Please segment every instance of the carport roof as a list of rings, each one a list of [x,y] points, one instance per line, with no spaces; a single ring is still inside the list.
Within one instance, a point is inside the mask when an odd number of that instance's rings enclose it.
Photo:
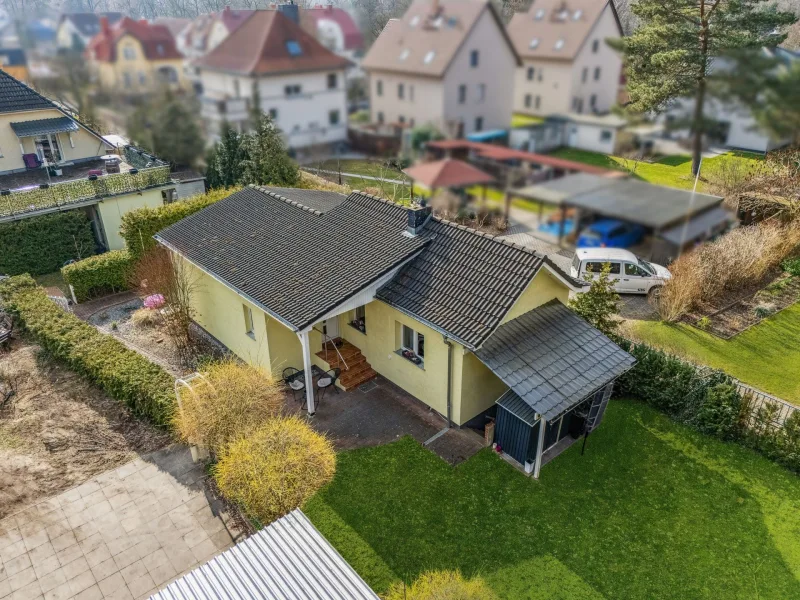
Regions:
[[[722,197],[699,193],[694,194],[690,191],[654,185],[634,179],[612,179],[585,173],[578,173],[513,191],[514,195],[551,204],[572,206],[607,217],[639,224],[655,229],[661,229],[675,224],[688,216],[696,215],[722,203]]]
[[[533,410],[548,420],[557,416],[583,400],[596,390],[620,376],[635,363],[635,359],[611,340],[557,300],[553,300],[500,326],[475,353],[478,358]]]

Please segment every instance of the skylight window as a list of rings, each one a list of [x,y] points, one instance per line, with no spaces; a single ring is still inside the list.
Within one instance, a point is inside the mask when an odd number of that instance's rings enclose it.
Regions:
[[[300,45],[297,41],[293,40],[286,41],[286,47],[288,52],[292,57],[301,56],[302,54],[302,49]]]
[[[539,39],[537,38],[533,38],[529,44],[529,49],[535,49],[538,47],[539,43]]]
[[[419,23],[420,19],[419,15],[415,15],[411,20],[409,24],[410,24],[411,27],[416,27]]]
[[[573,16],[573,20],[578,21],[576,20],[580,20],[583,14],[583,12],[581,9],[577,9],[579,10],[576,10]]]
[[[399,60],[403,61],[407,59],[410,53],[410,49],[403,49],[399,56]]]
[[[545,12],[544,9],[539,9],[535,12],[534,19],[537,20],[542,20],[544,17]]]
[[[430,51],[425,55],[424,60],[424,64],[429,64],[434,60],[435,56],[435,51]]]
[[[565,42],[563,38],[561,38],[555,42],[554,49],[557,50],[561,50],[564,46]]]

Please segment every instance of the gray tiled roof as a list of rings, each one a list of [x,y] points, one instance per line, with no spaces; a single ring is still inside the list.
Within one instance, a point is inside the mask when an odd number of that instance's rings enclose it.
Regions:
[[[548,419],[555,417],[629,369],[636,362],[633,357],[557,300],[553,300],[500,326],[474,354],[535,411]]]
[[[0,70],[0,113],[3,113],[57,108],[53,103],[4,71]]]
[[[325,213],[331,210],[343,202],[347,197],[346,195],[327,191],[292,188],[266,187],[262,187],[261,190],[273,195],[281,196],[316,211],[320,213]]]
[[[532,251],[491,236],[448,222],[432,219],[420,235],[431,242],[420,256],[403,268],[394,279],[378,291],[378,298],[425,321],[450,334],[469,347],[477,347],[499,323],[543,264],[542,257]]]
[[[298,199],[305,197],[304,190],[292,190],[288,197],[251,187],[226,198],[160,232],[156,237],[196,264],[261,305],[270,313],[298,330],[312,324],[328,311],[377,280],[422,249],[427,240],[421,237],[412,238],[405,235],[406,211],[401,207],[367,195],[354,193],[324,214],[303,205]],[[335,202],[339,195],[331,193],[331,203]]]
[[[78,130],[78,125],[68,117],[64,116],[60,117],[9,123],[17,136],[18,137],[28,137],[41,135],[49,133],[69,132]]]

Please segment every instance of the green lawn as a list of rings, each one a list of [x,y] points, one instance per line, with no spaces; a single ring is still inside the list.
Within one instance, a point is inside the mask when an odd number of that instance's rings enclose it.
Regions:
[[[303,507],[318,528],[377,592],[382,592],[395,579],[410,581],[425,569],[458,569],[470,576],[481,574],[502,599],[568,600],[779,599],[800,598],[800,478],[746,449],[697,434],[642,404],[629,401],[613,401],[602,425],[590,438],[583,458],[578,444],[543,469],[538,482],[521,474],[487,449],[455,469],[409,438],[384,446],[340,453],[335,480]]]
[[[57,271],[52,273],[41,275],[34,277],[37,284],[43,287],[57,287],[66,293],[68,293],[68,287],[65,282],[60,271]]]
[[[680,155],[666,156],[652,163],[641,161],[630,161],[623,158],[594,152],[568,148],[563,148],[551,153],[555,156],[605,168],[620,170],[628,170],[627,164],[632,170],[635,165],[635,177],[654,184],[686,189],[691,189],[694,184],[694,179],[691,174],[691,157]],[[729,152],[729,153],[711,158],[704,159],[701,173],[709,174],[723,163],[730,161],[744,161],[749,164],[762,159],[761,155],[739,152]],[[701,192],[705,186],[702,181],[698,187]]]
[[[341,160],[330,159],[317,163],[312,163],[304,165],[312,171],[318,167],[323,170],[338,171],[341,169],[341,173],[348,173],[388,179],[408,179],[405,175],[397,170],[386,167],[382,159],[347,159]]]
[[[511,128],[526,127],[524,126],[539,124],[544,122],[544,118],[531,116],[516,113],[512,115]]]
[[[800,406],[800,302],[769,318],[728,340],[723,340],[689,325],[642,321],[631,323],[631,335],[635,338],[697,363],[719,368],[750,385],[794,403]]]

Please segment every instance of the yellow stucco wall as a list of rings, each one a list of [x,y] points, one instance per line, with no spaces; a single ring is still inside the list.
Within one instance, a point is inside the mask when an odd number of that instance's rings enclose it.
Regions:
[[[492,406],[495,402],[508,388],[505,384],[486,367],[472,352],[467,351],[463,357],[463,366],[461,371],[460,402],[457,403],[458,409],[453,420],[460,425],[466,422]]]
[[[110,250],[125,249],[125,243],[119,232],[123,215],[132,210],[144,207],[157,207],[163,205],[161,189],[151,189],[137,193],[115,196],[101,200],[97,205]]]
[[[537,307],[555,298],[559,299],[562,303],[567,304],[568,300],[569,290],[561,281],[543,267],[537,274],[517,301],[512,307],[503,320],[502,323],[508,322]]]
[[[271,367],[267,337],[268,322],[261,310],[219,282],[197,268],[189,265],[189,269],[194,286],[192,297],[192,305],[195,311],[195,321],[239,357],[249,363],[267,368]],[[243,305],[249,306],[253,312],[254,335],[251,337],[246,331]]]
[[[28,71],[27,66],[21,65],[11,66],[5,65],[0,67],[1,69],[6,72],[13,77],[21,81],[27,81],[29,75]]]
[[[288,367],[303,369],[303,361],[302,346],[296,333],[277,320],[264,313],[267,326],[268,345],[272,372],[276,377],[280,377],[284,369]],[[312,340],[312,350],[316,347]]]
[[[174,69],[177,75],[177,83],[170,87],[187,89],[190,85],[183,71],[183,59],[148,60],[145,55],[140,42],[130,35],[125,35],[117,41],[116,52],[116,60],[112,62],[91,60],[89,65],[96,74],[100,86],[110,91],[121,93],[137,93],[151,91],[159,87],[161,83],[157,76],[158,69],[162,67],[170,67]],[[128,54],[124,51],[128,48]]]
[[[0,159],[0,171],[8,171],[26,168],[22,158],[22,153],[35,153],[35,140],[30,137],[18,138],[11,127],[11,123],[63,117],[63,112],[53,109],[11,113],[0,114],[0,151],[2,155]],[[107,153],[106,146],[102,141],[81,126],[76,132],[56,134],[65,161],[102,156]]]

